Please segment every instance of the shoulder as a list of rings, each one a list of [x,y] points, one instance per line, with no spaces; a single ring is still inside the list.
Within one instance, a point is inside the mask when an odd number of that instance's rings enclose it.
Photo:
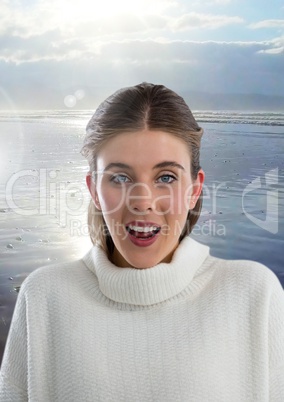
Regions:
[[[274,272],[264,265],[258,262],[247,260],[226,260],[214,257],[210,255],[207,260],[204,275],[207,275],[207,285],[204,290],[210,295],[211,299],[219,303],[225,303],[226,308],[230,308],[237,312],[248,313],[251,317],[264,316],[270,315],[272,317],[274,313],[283,317],[284,311],[284,292],[281,284],[278,278]]]
[[[23,282],[20,288],[20,293],[28,293],[36,289],[41,290],[45,293],[48,289],[55,288],[68,285],[68,283],[75,283],[79,276],[83,276],[88,271],[83,259],[79,259],[71,261],[64,262],[43,266],[36,269],[27,276]]]
[[[243,289],[248,288],[251,290],[256,289],[260,290],[277,288],[283,291],[282,287],[278,278],[273,271],[263,264],[255,261],[247,260],[226,260],[214,257],[210,255],[208,258],[211,268],[213,268],[215,278],[222,282],[230,283]]]

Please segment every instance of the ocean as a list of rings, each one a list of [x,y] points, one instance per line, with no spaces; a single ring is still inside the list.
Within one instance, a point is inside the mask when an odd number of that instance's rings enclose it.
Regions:
[[[0,323],[0,360],[2,355],[19,287],[26,276],[36,268],[60,261],[68,261],[82,257],[91,246],[86,225],[86,212],[90,197],[84,181],[88,169],[87,163],[80,153],[86,125],[93,112],[89,111],[64,110],[58,111],[0,112]],[[261,262],[274,271],[284,287],[284,204],[283,189],[284,167],[284,113],[217,111],[194,111],[195,118],[204,129],[201,154],[201,165],[206,175],[202,214],[192,234],[195,239],[210,246],[212,255],[228,259],[248,259]]]

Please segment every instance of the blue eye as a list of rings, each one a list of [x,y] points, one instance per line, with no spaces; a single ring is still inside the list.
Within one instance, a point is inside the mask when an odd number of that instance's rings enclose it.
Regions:
[[[172,175],[166,174],[161,176],[160,176],[158,180],[156,180],[160,183],[164,183],[167,184],[171,183],[177,179]]]
[[[112,182],[121,184],[122,183],[126,183],[130,181],[130,179],[125,175],[121,174],[117,174],[113,176],[112,175],[111,180]]]

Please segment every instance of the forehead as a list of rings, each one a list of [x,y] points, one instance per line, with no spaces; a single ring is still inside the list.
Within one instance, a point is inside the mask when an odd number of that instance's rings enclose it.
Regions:
[[[164,131],[152,130],[144,130],[136,132],[124,133],[119,134],[107,141],[98,154],[97,159],[98,168],[102,168],[112,161],[121,162],[131,165],[155,165],[155,164],[165,160],[171,160],[182,164],[186,167],[190,165],[190,157],[188,147],[184,140]]]

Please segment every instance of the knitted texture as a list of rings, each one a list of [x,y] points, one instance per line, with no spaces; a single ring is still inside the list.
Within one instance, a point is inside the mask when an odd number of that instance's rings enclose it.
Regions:
[[[23,283],[18,297],[2,362],[0,382],[0,401],[65,402],[91,401],[110,402],[206,402],[244,402],[284,402],[284,292],[275,274],[263,265],[250,261],[236,261],[222,260],[211,256],[207,247],[190,238],[185,238],[176,251],[170,264],[162,263],[147,269],[119,268],[112,264],[100,248],[94,246],[81,260],[39,268],[29,275]]]

